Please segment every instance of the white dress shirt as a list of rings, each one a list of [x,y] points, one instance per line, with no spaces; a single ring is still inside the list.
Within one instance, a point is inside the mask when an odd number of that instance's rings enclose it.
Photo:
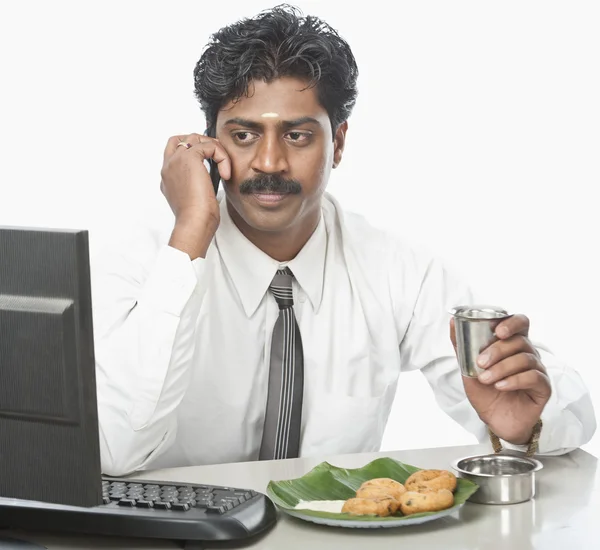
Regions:
[[[221,197],[221,222],[205,259],[190,260],[188,255],[167,245],[173,222],[145,228],[122,251],[113,253],[93,279],[95,336],[102,468],[107,475],[118,475],[140,469],[257,460],[267,399],[271,335],[279,308],[267,288],[281,264],[266,255],[243,236],[230,217]],[[430,385],[442,410],[481,441],[487,440],[487,430],[467,400],[449,334],[449,308],[476,301],[467,286],[452,276],[439,261],[420,254],[396,237],[373,227],[363,217],[343,211],[331,195],[325,194],[319,226],[298,256],[286,264],[296,277],[293,284],[294,306],[303,344],[305,377],[300,456],[378,451],[402,372],[420,370]],[[540,346],[541,358],[551,377],[554,393],[544,411],[540,453],[559,454],[587,443],[596,428],[591,398],[579,375]]]

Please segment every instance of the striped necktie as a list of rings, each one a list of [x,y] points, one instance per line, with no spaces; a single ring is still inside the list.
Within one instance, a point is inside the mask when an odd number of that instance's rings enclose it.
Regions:
[[[275,324],[272,337],[267,405],[261,448],[259,456],[260,460],[267,460],[299,457],[299,451],[304,379],[303,370],[303,351],[301,338],[293,307],[292,283],[293,275],[287,266],[284,270],[278,270],[269,288],[279,307],[279,315]]]

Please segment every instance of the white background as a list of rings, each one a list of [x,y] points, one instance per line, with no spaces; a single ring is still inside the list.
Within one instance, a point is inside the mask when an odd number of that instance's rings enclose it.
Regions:
[[[351,120],[343,165],[333,173],[329,190],[350,210],[359,211],[376,224],[407,236],[445,258],[495,303],[531,317],[533,338],[543,341],[580,371],[598,403],[600,394],[598,346],[600,294],[598,189],[600,185],[600,4],[593,1],[417,1],[397,3],[393,13],[380,1],[368,0],[348,9],[348,2],[296,2],[305,12],[323,17],[350,42],[360,67],[358,104]],[[0,2],[0,224],[89,228],[94,252],[116,229],[117,223],[163,205],[158,185],[163,146],[170,135],[205,130],[203,116],[193,96],[192,70],[211,32],[242,17],[253,15],[275,3],[194,0],[71,2]],[[420,373],[402,375],[397,401],[384,442],[384,450],[470,443],[474,438],[439,411]],[[600,433],[585,448],[600,457]],[[402,412],[417,408],[419,418]]]

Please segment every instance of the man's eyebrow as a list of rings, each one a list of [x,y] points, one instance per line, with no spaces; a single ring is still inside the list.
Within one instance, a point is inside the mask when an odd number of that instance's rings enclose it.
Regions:
[[[286,128],[291,128],[299,126],[306,124],[313,124],[320,125],[319,121],[312,117],[308,116],[304,116],[299,118],[287,121],[281,121],[281,125]]]
[[[320,125],[318,120],[309,116],[305,116],[291,120],[286,120],[278,122],[278,125],[286,129],[293,128],[305,124],[313,124]],[[264,124],[259,122],[239,117],[235,117],[226,121],[224,126],[232,125],[236,125],[251,129],[260,130],[264,128]]]
[[[264,126],[260,123],[251,120],[238,117],[236,117],[226,121],[224,125],[227,126],[232,125],[236,125],[252,129],[260,129]]]

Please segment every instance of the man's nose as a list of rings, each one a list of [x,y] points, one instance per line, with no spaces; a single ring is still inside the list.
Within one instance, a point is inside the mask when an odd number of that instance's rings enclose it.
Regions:
[[[258,172],[269,174],[284,173],[288,171],[289,167],[285,145],[278,136],[265,134],[261,139],[256,150],[256,154],[251,165],[252,169]]]

